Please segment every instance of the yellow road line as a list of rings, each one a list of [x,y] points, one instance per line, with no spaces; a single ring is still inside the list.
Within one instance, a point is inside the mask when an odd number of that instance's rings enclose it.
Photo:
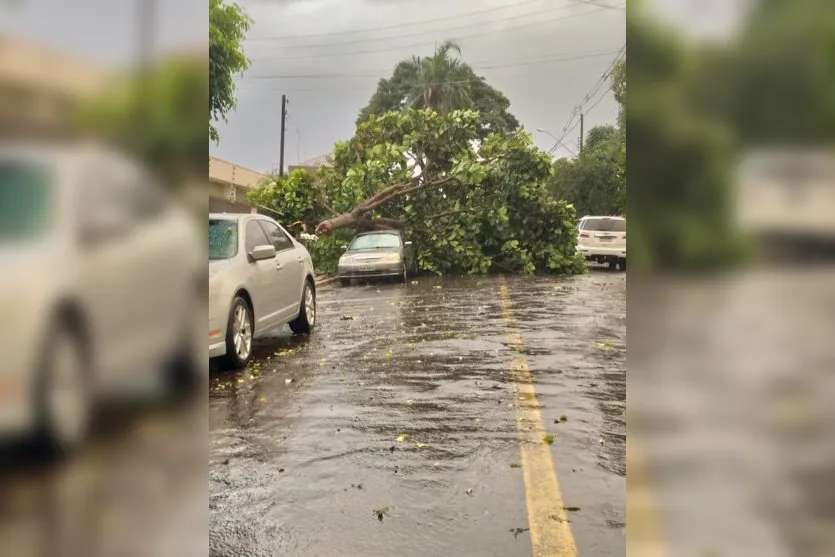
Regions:
[[[642,453],[635,437],[627,427],[627,502],[626,506],[627,524],[627,557],[663,557],[667,555],[661,536],[661,528],[645,469]]]
[[[543,441],[546,433],[533,384],[532,374],[525,358],[521,352],[524,345],[512,312],[509,293],[505,276],[499,276],[499,288],[503,304],[506,335],[510,348],[521,353],[510,362],[510,366],[515,394],[515,405],[521,445],[521,461],[526,493],[526,502],[533,553],[533,557],[576,557],[577,553],[575,542],[567,518],[549,445]]]

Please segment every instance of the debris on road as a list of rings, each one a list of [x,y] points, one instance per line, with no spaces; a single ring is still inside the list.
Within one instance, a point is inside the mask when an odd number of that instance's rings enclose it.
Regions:
[[[526,532],[529,532],[530,528],[514,528],[509,531],[514,534],[514,538],[517,538],[519,534]]]

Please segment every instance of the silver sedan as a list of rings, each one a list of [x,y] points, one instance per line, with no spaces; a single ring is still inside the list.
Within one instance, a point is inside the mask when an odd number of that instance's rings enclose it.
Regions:
[[[209,357],[219,359],[225,367],[238,368],[245,366],[251,355],[253,338],[275,327],[288,324],[294,333],[307,334],[313,331],[316,318],[316,296],[313,265],[310,253],[275,221],[265,216],[252,214],[209,214]]]

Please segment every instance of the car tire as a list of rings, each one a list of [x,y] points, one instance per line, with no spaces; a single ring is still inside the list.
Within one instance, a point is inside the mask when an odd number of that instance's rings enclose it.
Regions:
[[[58,325],[46,338],[42,361],[35,390],[36,430],[36,444],[51,456],[60,457],[69,455],[85,442],[89,433],[93,402],[82,338],[67,325]]]
[[[618,263],[620,268],[620,270],[625,272],[627,267],[626,258],[620,258]]]
[[[229,314],[226,331],[226,353],[222,358],[223,367],[230,369],[239,369],[246,366],[251,356],[252,350],[252,342],[254,335],[254,320],[251,307],[243,297],[235,296]]]
[[[310,281],[305,281],[305,285],[303,291],[299,314],[297,318],[289,324],[292,331],[296,334],[308,334],[312,333],[315,326],[316,314],[316,298],[315,291]]]

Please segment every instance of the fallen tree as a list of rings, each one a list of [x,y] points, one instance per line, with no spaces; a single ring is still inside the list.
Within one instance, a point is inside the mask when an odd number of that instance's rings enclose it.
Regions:
[[[415,243],[420,268],[435,273],[534,272],[573,273],[583,271],[583,259],[576,254],[575,214],[572,207],[551,197],[546,186],[552,172],[550,157],[533,146],[526,132],[494,133],[480,140],[480,115],[473,111],[457,111],[441,114],[429,109],[409,109],[371,117],[359,125],[353,138],[335,145],[333,165],[319,169],[315,179],[295,174],[254,191],[249,199],[284,212],[284,219],[292,223],[290,211],[311,226],[330,253],[336,253],[327,238],[336,235],[344,242],[345,233],[395,227]]]

